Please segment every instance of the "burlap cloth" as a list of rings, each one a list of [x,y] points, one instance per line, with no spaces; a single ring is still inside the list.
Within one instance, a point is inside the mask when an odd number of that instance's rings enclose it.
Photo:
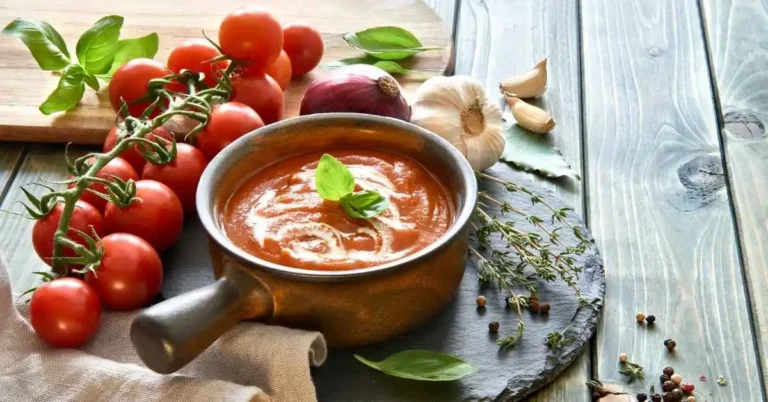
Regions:
[[[79,349],[56,349],[48,346],[39,340],[25,318],[27,309],[25,302],[12,294],[8,275],[4,263],[0,259],[0,401],[140,401],[144,402],[167,401],[195,402],[232,401],[316,401],[315,390],[310,375],[310,365],[317,366],[324,362],[327,351],[325,341],[320,333],[302,331],[250,322],[240,324],[228,332],[194,361],[174,375],[162,375],[155,373],[144,366],[132,348],[129,338],[129,329],[134,313],[103,312],[100,328],[94,339]]]

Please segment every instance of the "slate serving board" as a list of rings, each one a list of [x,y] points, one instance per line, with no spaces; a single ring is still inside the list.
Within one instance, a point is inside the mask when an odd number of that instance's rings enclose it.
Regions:
[[[571,289],[561,282],[549,282],[541,287],[540,300],[551,304],[549,315],[536,315],[524,310],[526,328],[522,341],[510,351],[501,351],[495,343],[497,337],[515,332],[518,314],[505,306],[504,296],[495,286],[481,285],[477,278],[478,268],[475,259],[468,259],[465,275],[453,301],[437,316],[421,328],[402,336],[382,343],[351,349],[331,349],[327,363],[312,372],[320,401],[460,401],[493,400],[516,401],[547,384],[575,360],[594,332],[602,311],[605,283],[602,261],[594,246],[576,262],[585,269],[578,282],[585,298],[594,302],[580,309]],[[372,360],[378,361],[393,353],[409,349],[430,349],[457,355],[477,366],[477,372],[458,381],[447,383],[418,382],[386,376],[357,362],[352,355],[356,353]],[[205,285],[214,280],[209,261],[206,236],[198,220],[194,217],[187,220],[179,245],[165,253],[165,281],[162,293],[164,297],[171,297]],[[507,192],[499,184],[480,182],[480,188],[495,197],[511,203],[515,208],[540,216],[548,223],[551,214],[543,204],[532,205],[525,194]],[[528,182],[524,175],[500,162],[488,172],[493,175],[525,185],[541,194],[555,209],[565,206],[550,192]],[[547,332],[563,330],[572,342],[557,352],[551,352],[543,342]],[[488,333],[488,323],[494,319],[502,324],[498,335]],[[571,233],[564,230],[560,233],[565,244],[575,244],[576,240]],[[480,293],[488,298],[486,307],[478,309],[475,300]],[[519,229],[532,230],[528,222],[516,222]],[[582,225],[575,216],[568,218],[573,225]],[[496,241],[497,249],[503,249],[502,241]]]

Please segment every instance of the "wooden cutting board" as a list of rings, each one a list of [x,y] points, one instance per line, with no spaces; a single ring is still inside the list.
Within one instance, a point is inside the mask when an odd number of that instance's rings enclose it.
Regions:
[[[376,26],[395,25],[410,30],[427,46],[445,46],[445,50],[425,52],[404,63],[411,69],[441,73],[449,67],[450,39],[439,18],[420,0],[248,0],[207,1],[203,0],[5,0],[0,8],[0,24],[4,26],[17,17],[48,21],[62,34],[74,58],[74,47],[81,33],[104,15],[120,15],[126,18],[120,36],[130,38],[157,32],[160,38],[160,49],[154,59],[164,61],[172,48],[187,38],[201,37],[203,29],[210,38],[218,38],[218,24],[226,14],[240,6],[255,4],[266,8],[283,22],[304,22],[317,28],[322,34],[325,45],[324,62],[361,55],[342,39],[343,34]],[[100,144],[114,122],[115,115],[110,106],[105,87],[97,93],[89,88],[77,109],[45,117],[37,108],[58,84],[58,76],[41,70],[20,39],[2,35],[0,42],[0,140],[21,141],[66,142]],[[294,80],[285,97],[286,117],[296,116],[304,89],[313,80],[326,72],[318,69],[299,80]],[[406,94],[413,93],[419,82],[401,78]]]

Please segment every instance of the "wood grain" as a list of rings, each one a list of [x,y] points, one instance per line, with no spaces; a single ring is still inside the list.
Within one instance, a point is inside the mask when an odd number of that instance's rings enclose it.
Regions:
[[[441,19],[444,28],[449,35],[454,34],[454,21],[457,8],[460,4],[461,0],[423,0],[426,5]]]
[[[21,158],[23,158],[24,150],[24,146],[19,144],[3,144],[0,150],[0,200],[2,200],[2,196],[6,191],[15,174]]]
[[[247,0],[227,0],[221,3],[200,0],[172,1],[138,0],[126,2],[108,1],[93,2],[82,0],[7,0],[0,9],[0,20],[9,22],[17,17],[44,20],[50,23],[61,33],[72,52],[80,34],[100,18],[107,15],[121,15],[126,18],[122,32],[123,37],[135,37],[157,32],[160,37],[160,49],[155,59],[165,61],[171,48],[186,38],[200,37],[203,29],[211,38],[217,38],[219,23],[225,14],[239,6],[254,4]],[[58,77],[41,70],[19,39],[3,35],[0,39],[0,51],[3,55],[0,65],[0,73],[4,78],[0,83],[0,140],[100,143],[113,123],[114,115],[104,89],[96,93],[89,88],[78,109],[45,117],[38,110],[38,106],[57,85]],[[300,0],[294,1],[264,0],[257,3],[273,12],[281,21],[302,21],[318,28],[322,34],[325,45],[324,62],[360,55],[341,38],[344,33],[382,25],[396,25],[410,30],[426,45],[446,46],[446,50],[425,52],[406,63],[409,68],[426,71],[443,72],[449,64],[450,39],[439,18],[420,0],[378,1],[374,0]],[[304,88],[323,72],[317,70],[293,83],[286,93],[286,117],[297,115]],[[402,80],[406,94],[414,91],[420,82],[410,80]]]
[[[728,174],[738,225],[745,271],[751,298],[752,316],[755,323],[758,347],[761,357],[763,373],[763,383],[768,394],[768,312],[768,224],[768,138],[764,127],[768,122],[768,82],[766,78],[768,70],[768,9],[763,1],[755,0],[710,0],[702,3],[714,76],[721,107],[721,135],[726,155]]]
[[[526,71],[543,58],[548,57],[548,88],[544,97],[538,101],[538,105],[550,111],[558,121],[558,127],[549,135],[553,145],[561,149],[565,157],[577,171],[581,171],[581,105],[578,31],[579,27],[577,1],[545,2],[530,0],[470,0],[461,2],[457,27],[457,49],[456,74],[472,75],[483,83],[490,98],[503,100],[497,89],[500,80],[517,73]],[[589,396],[584,384],[589,378],[589,349],[566,371],[551,384],[532,397],[531,401],[589,401]],[[527,178],[554,191],[567,204],[572,206],[583,216],[582,184],[567,179],[555,181],[544,180],[529,174]]]
[[[748,308],[731,213],[725,189],[712,94],[706,67],[707,60],[698,9],[689,2],[676,1],[582,1],[582,28],[586,150],[588,166],[589,222],[603,255],[609,284],[603,323],[597,334],[597,376],[610,382],[626,382],[619,373],[618,354],[624,352],[646,368],[647,381],[628,386],[633,391],[647,391],[665,366],[673,366],[686,380],[694,382],[702,401],[763,401]],[[655,327],[638,326],[634,318],[636,312],[653,313],[657,318]],[[663,346],[664,338],[677,339],[677,352],[669,354]],[[719,387],[714,380],[721,374],[728,379],[728,387]],[[710,381],[697,381],[704,374]]]

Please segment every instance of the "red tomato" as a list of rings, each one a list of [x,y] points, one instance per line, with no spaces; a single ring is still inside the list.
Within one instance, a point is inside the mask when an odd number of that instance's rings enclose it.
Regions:
[[[63,203],[58,203],[49,214],[35,222],[32,232],[32,240],[34,249],[40,258],[46,263],[50,265],[54,249],[54,236],[60,221],[64,207]],[[80,200],[78,200],[72,213],[70,221],[70,231],[68,237],[77,243],[87,247],[87,243],[82,236],[71,230],[75,229],[92,236],[91,226],[99,236],[104,233],[104,226],[102,214],[92,205]],[[65,247],[63,256],[72,257],[77,255],[71,248]]]
[[[163,251],[175,243],[181,233],[183,222],[183,211],[179,199],[170,188],[159,182],[151,180],[141,180],[136,183],[136,200],[125,208],[120,208],[111,201],[107,203],[104,215],[105,228],[108,233],[114,233],[123,232],[133,234],[145,240],[159,252]]]
[[[159,62],[151,59],[143,58],[137,58],[129,61],[117,70],[113,75],[109,84],[109,93],[111,105],[115,111],[118,111],[121,105],[121,99],[129,103],[128,108],[130,115],[138,118],[153,101],[149,100],[133,103],[144,96],[149,92],[149,80],[164,77],[169,74],[163,65]],[[152,116],[158,115],[160,111],[156,109]]]
[[[252,109],[246,105],[236,102],[229,102],[224,104],[214,106],[208,123],[206,127],[197,137],[197,146],[203,153],[208,160],[210,160],[229,144],[245,134],[264,126],[264,123],[258,114]]]
[[[163,276],[162,263],[159,256],[149,243],[137,236],[125,233],[116,233],[104,237],[101,242],[104,253],[101,263],[95,272],[88,272],[85,277],[85,281],[94,289],[105,308],[115,310],[131,310],[145,306],[158,294],[161,288]]]
[[[225,70],[228,63],[224,60],[213,63],[208,61],[220,55],[219,51],[211,44],[207,40],[201,39],[192,39],[184,42],[173,49],[169,56],[167,64],[168,68],[174,73],[178,73],[183,69],[189,70],[196,73],[203,73],[205,76],[203,82],[210,87],[215,87],[217,83],[213,77],[220,74],[218,69]]]
[[[284,45],[284,50],[287,54],[291,62],[292,72],[292,77],[297,77],[306,74],[318,65],[322,57],[324,48],[322,38],[319,32],[314,28],[306,25],[298,24],[289,24],[283,27]]]
[[[262,8],[253,6],[248,6],[237,9],[225,17],[220,26],[219,35],[219,43],[225,54],[237,60],[252,62],[249,67],[256,71],[262,71],[274,63],[277,59],[283,47],[283,36],[282,29],[279,23],[272,15]]]
[[[134,168],[123,158],[117,157],[105,165],[95,176],[101,178],[114,182],[114,177],[117,177],[125,181],[130,180],[138,181],[139,177]],[[106,200],[91,192],[86,190],[81,194],[80,199],[90,204],[96,208],[101,212],[103,212],[107,202]],[[88,186],[89,189],[99,192],[103,194],[107,194],[107,190],[105,185],[100,183],[93,183]],[[75,183],[71,183],[67,186],[71,188],[75,186]]]
[[[231,101],[240,102],[252,108],[261,118],[266,125],[280,120],[283,116],[284,96],[281,88],[273,78],[265,74],[248,74],[246,75],[233,78],[231,82],[233,89]]]
[[[142,174],[142,179],[149,180],[154,180],[164,184],[170,188],[179,198],[185,212],[195,211],[195,198],[198,184],[207,163],[206,158],[200,150],[190,145],[183,143],[177,143],[177,158],[171,163],[163,165],[155,165],[148,163],[144,166]]]
[[[132,166],[136,172],[141,172],[143,167],[146,162],[141,152],[144,149],[148,146],[141,144],[135,144],[126,150],[119,155]],[[111,151],[116,145],[118,140],[119,130],[118,126],[113,126],[105,140],[103,147],[104,153]],[[145,138],[152,141],[156,141],[155,138],[160,137],[170,141],[172,137],[168,130],[162,127],[159,127],[149,134],[145,136]]]
[[[91,287],[81,280],[74,278],[61,278],[43,284],[35,290],[31,298],[29,306],[30,321],[33,328],[39,337],[46,342],[57,347],[77,347],[88,341],[95,333],[99,326],[101,311],[101,306],[97,294]]]
[[[281,51],[280,55],[275,63],[274,63],[264,72],[274,79],[279,85],[284,92],[290,84],[291,76],[291,62],[285,51]]]

